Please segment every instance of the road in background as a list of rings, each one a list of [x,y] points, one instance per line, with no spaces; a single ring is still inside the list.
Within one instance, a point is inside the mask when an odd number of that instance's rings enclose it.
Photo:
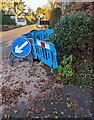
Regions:
[[[0,44],[3,43],[8,42],[9,44],[16,38],[21,36],[21,34],[23,34],[35,29],[37,29],[35,24],[33,25],[26,26],[24,27],[18,28],[11,30],[3,32],[0,33]]]

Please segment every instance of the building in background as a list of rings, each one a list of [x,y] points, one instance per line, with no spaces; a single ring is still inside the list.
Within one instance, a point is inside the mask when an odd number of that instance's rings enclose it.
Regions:
[[[14,19],[16,23],[17,26],[23,26],[27,25],[27,21],[26,20],[25,15],[23,15],[21,16],[20,14],[20,17],[18,17],[15,15],[11,15],[11,19]],[[25,13],[24,12],[24,14],[25,14]]]

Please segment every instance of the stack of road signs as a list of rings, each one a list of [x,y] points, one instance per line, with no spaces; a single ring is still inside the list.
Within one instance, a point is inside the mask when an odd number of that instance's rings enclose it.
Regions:
[[[57,59],[57,54],[54,44],[50,42],[46,42],[46,40],[44,38],[46,33],[49,36],[54,32],[53,29],[48,29],[44,31],[41,30],[34,32],[33,36],[31,35],[30,37],[26,37],[31,33],[27,33],[27,35],[25,34],[22,35],[22,38],[18,38],[13,41],[11,48],[13,56],[12,55],[13,59],[14,59],[14,55],[15,57],[22,58],[26,58],[27,56],[28,60],[31,60],[30,62],[31,64],[32,59],[33,56],[33,59],[38,59],[50,67],[55,70],[58,66]],[[42,35],[42,37],[38,37],[40,36]],[[42,39],[39,39],[40,38]],[[11,60],[11,57],[10,58]]]

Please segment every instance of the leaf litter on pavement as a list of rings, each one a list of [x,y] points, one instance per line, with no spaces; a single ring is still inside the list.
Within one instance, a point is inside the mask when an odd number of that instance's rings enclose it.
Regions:
[[[71,118],[81,118],[86,117],[91,118],[93,113],[94,99],[93,97],[92,99],[92,93],[94,96],[94,89],[86,87],[82,87],[74,86],[73,87],[69,86],[62,86],[64,85],[54,83],[54,75],[53,77],[51,73],[51,76],[47,74],[44,68],[44,67],[49,69],[46,65],[41,66],[37,63],[39,62],[34,62],[32,67],[31,69],[28,62],[21,61],[17,61],[15,60],[13,68],[8,65],[9,61],[7,56],[9,55],[9,50],[6,52],[3,51],[3,58],[2,65],[3,69],[2,78],[2,87],[1,91],[2,95],[2,98],[0,96],[0,100],[2,99],[2,104],[4,107],[3,117],[6,118],[12,117],[13,118],[23,118],[21,117],[28,118]]]

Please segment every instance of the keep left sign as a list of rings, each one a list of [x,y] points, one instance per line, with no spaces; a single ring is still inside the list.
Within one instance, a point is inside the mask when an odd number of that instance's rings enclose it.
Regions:
[[[13,54],[15,54],[13,55],[19,58],[23,58],[29,55],[31,51],[31,45],[29,41],[27,39],[23,38],[19,38],[15,39],[12,43],[11,49]]]

